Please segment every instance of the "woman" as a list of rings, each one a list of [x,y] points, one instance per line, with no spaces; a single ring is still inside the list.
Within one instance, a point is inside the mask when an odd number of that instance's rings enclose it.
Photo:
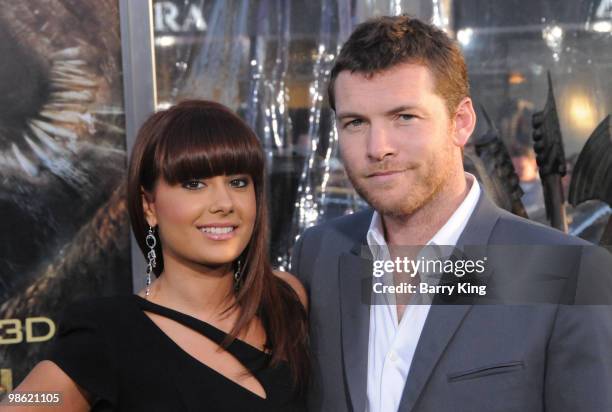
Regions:
[[[203,101],[186,101],[150,117],[140,130],[131,155],[128,180],[128,206],[134,233],[147,260],[147,287],[137,295],[99,299],[71,306],[66,312],[54,345],[47,359],[36,366],[16,390],[62,392],[63,410],[164,411],[202,410],[217,411],[255,410],[300,410],[308,376],[306,300],[304,289],[296,278],[287,273],[272,271],[267,255],[267,213],[264,182],[264,155],[258,139],[243,121],[221,104]],[[151,272],[159,276],[151,283]]]

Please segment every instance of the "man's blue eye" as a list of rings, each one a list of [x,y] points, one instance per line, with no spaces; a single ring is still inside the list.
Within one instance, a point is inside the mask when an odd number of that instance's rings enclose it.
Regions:
[[[400,113],[399,118],[404,121],[410,120],[417,117],[411,114],[401,114]]]
[[[355,119],[351,121],[350,121],[347,123],[346,123],[345,127],[358,127],[362,125],[363,124],[363,120],[359,119]]]

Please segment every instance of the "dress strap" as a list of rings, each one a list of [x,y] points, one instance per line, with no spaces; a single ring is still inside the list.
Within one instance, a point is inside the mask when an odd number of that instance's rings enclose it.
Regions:
[[[228,334],[208,323],[196,318],[166,307],[151,302],[137,295],[132,295],[135,296],[138,304],[142,310],[154,313],[171,319],[203,335],[221,346],[222,343]],[[255,347],[241,340],[236,338],[225,349],[234,356],[249,369],[253,372],[263,367],[268,359],[269,355]]]

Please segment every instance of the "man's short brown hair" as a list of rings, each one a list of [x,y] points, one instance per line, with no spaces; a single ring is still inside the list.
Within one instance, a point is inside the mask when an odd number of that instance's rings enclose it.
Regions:
[[[449,114],[453,114],[462,99],[470,94],[466,65],[458,45],[441,30],[417,19],[403,15],[377,17],[358,25],[342,48],[331,71],[328,92],[330,106],[335,110],[334,87],[335,81],[339,73],[346,70],[371,76],[403,63],[416,63],[430,68],[434,81],[436,93],[444,98]]]

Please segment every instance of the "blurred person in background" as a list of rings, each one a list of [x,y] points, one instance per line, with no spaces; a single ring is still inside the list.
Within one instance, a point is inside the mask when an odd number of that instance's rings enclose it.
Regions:
[[[530,219],[545,222],[544,198],[542,186],[537,165],[535,152],[529,147],[517,143],[511,150],[512,163],[519,178],[520,186],[524,193],[521,199]]]

